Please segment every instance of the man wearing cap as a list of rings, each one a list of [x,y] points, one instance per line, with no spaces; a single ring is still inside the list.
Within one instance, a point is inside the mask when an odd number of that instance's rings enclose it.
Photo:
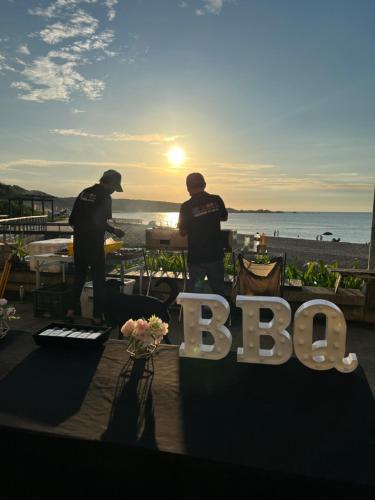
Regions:
[[[105,288],[105,265],[104,242],[105,232],[110,232],[120,238],[124,236],[124,232],[109,225],[107,221],[112,218],[112,205],[111,194],[116,191],[122,193],[121,180],[121,174],[114,170],[107,170],[102,176],[99,183],[85,189],[80,193],[75,201],[68,223],[73,227],[74,241],[74,262],[75,268],[72,303],[72,308],[67,311],[67,320],[73,321],[75,311],[79,305],[81,293],[85,282],[88,269],[90,266],[92,275],[94,296],[93,309],[93,324],[102,324],[104,308]]]
[[[220,295],[224,295],[224,267],[223,260],[224,254],[220,223],[227,220],[228,214],[223,201],[220,196],[207,193],[205,189],[206,183],[202,173],[190,173],[186,179],[186,185],[191,198],[181,205],[178,224],[180,235],[188,235],[188,263],[190,290],[197,293],[202,292],[206,275],[212,292]]]

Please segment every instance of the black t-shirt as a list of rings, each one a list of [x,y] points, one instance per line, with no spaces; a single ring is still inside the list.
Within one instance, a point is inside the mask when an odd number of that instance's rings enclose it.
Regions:
[[[181,229],[186,231],[188,235],[188,263],[213,262],[223,259],[224,254],[221,233],[220,221],[227,219],[228,214],[223,201],[219,196],[210,194],[205,191],[192,195],[191,199],[182,204],[180,210],[178,226]]]
[[[112,201],[110,195],[100,183],[85,189],[80,193],[75,201],[72,212],[69,219],[69,223],[73,226],[75,235],[93,238],[100,238],[104,239],[104,234],[106,230],[111,229],[108,225],[107,220],[112,218]]]

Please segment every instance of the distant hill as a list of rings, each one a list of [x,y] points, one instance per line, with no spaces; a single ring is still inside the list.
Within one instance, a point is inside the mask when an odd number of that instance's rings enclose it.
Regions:
[[[0,199],[6,199],[10,197],[23,196],[42,196],[52,198],[57,198],[52,195],[50,195],[41,191],[33,190],[27,190],[19,186],[15,185],[7,185],[0,182]]]
[[[141,200],[127,199],[113,199],[112,207],[114,212],[178,212],[180,208],[180,203],[176,203],[164,201]],[[57,197],[41,191],[33,190],[28,190],[16,185],[7,185],[0,182],[0,200],[18,196],[25,196],[25,197],[34,195],[46,197],[54,199],[56,210],[67,208],[72,208],[76,197]],[[283,213],[279,211],[274,212],[266,209],[248,210],[239,210],[232,208],[228,208],[228,212],[233,213]]]

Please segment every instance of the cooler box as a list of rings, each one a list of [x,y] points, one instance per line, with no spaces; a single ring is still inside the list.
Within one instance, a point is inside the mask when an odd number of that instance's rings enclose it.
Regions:
[[[53,239],[31,242],[28,246],[28,250],[30,257],[29,265],[31,271],[36,271],[36,266],[35,255],[54,254],[63,250],[67,248],[68,244],[72,241],[68,238],[57,238]],[[49,265],[46,271],[54,273],[61,273],[61,264],[57,262],[58,263]]]
[[[85,283],[83,290],[81,294],[80,302],[81,306],[81,316],[84,318],[93,319],[93,285],[92,281]],[[131,295],[133,292],[135,281],[134,279],[124,279],[123,286],[123,293],[126,294]]]

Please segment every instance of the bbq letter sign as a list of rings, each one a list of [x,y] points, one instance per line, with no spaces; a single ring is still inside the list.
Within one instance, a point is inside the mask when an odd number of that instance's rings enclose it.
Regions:
[[[293,339],[286,329],[291,321],[291,310],[289,305],[284,299],[276,297],[242,296],[238,295],[236,301],[237,306],[242,309],[243,323],[243,346],[237,349],[237,362],[267,364],[283,364],[291,357],[293,350],[301,363],[314,370],[327,370],[333,368],[341,372],[348,373],[356,369],[358,362],[355,353],[349,353],[345,358],[346,344],[346,322],[342,311],[333,303],[323,300],[312,300],[302,304],[296,312],[294,318]],[[180,356],[218,360],[224,358],[230,351],[232,340],[231,332],[224,324],[228,318],[230,309],[227,301],[220,295],[180,293],[176,301],[183,307],[184,319],[184,341],[180,347]],[[325,339],[313,342],[313,321],[317,314],[326,316]],[[261,336],[272,336],[273,346],[270,350],[261,348]],[[269,322],[260,322],[260,313],[262,309],[270,310],[274,315]],[[205,331],[209,332],[215,341],[212,345],[202,344],[202,335]],[[202,318],[202,306],[208,307],[212,312],[212,316],[209,320]]]

